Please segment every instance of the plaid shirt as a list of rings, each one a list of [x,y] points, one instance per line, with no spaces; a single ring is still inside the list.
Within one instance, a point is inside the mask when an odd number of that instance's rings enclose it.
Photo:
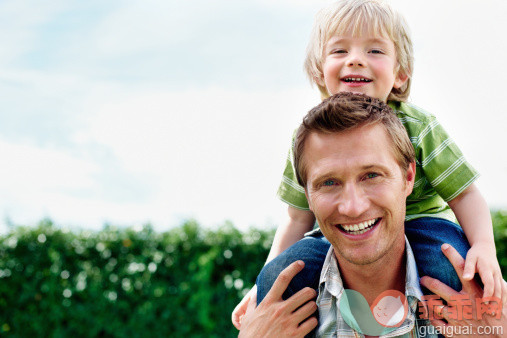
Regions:
[[[317,299],[317,303],[319,310],[319,326],[316,333],[316,337],[364,337],[364,335],[351,327],[348,323],[353,326],[355,326],[354,322],[342,316],[339,308],[344,289],[333,248],[332,245],[328,252],[321,274],[319,286],[319,295]],[[438,337],[435,335],[429,335],[427,329],[431,324],[426,320],[416,318],[418,303],[422,298],[422,292],[419,285],[419,278],[414,257],[410,246],[406,238],[406,253],[407,257],[406,270],[406,274],[405,295],[408,301],[409,309],[407,316],[403,323],[397,329],[379,337],[395,337],[399,336],[410,337],[422,337],[425,332],[424,337]],[[422,326],[427,328],[421,329]]]

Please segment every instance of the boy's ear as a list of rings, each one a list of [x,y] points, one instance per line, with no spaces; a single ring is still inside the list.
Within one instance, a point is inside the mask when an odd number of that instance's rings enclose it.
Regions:
[[[402,71],[398,71],[396,75],[395,81],[393,87],[397,89],[401,88],[407,81],[409,78],[409,77],[406,73]]]
[[[325,83],[323,77],[324,76],[315,76],[314,78],[314,82],[320,86],[325,88]]]

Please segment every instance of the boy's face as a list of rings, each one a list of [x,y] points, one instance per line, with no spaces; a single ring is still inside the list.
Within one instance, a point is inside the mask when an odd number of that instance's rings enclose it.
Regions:
[[[323,76],[319,84],[325,87],[330,95],[342,92],[360,93],[386,101],[393,87],[400,88],[407,80],[407,76],[397,71],[398,65],[394,43],[388,38],[377,37],[366,35],[358,38],[349,34],[341,36],[333,36],[327,43],[324,51]]]

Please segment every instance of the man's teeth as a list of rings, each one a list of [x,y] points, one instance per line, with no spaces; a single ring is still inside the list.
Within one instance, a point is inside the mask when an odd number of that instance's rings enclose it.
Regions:
[[[350,233],[357,234],[361,234],[369,230],[369,228],[379,219],[372,219],[370,220],[355,224],[347,225],[342,224],[341,227],[346,231]]]
[[[371,80],[364,78],[357,78],[347,77],[349,78],[344,78],[344,81],[347,82],[371,82]]]

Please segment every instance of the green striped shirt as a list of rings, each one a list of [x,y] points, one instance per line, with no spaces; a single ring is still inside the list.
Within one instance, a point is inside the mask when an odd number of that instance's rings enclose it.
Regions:
[[[411,104],[393,101],[389,103],[406,129],[415,150],[416,162],[416,176],[413,191],[407,198],[406,221],[423,217],[431,217],[442,218],[456,223],[456,218],[446,203],[456,197],[475,181],[479,175],[475,169],[466,161],[461,151],[439,123],[434,116]],[[304,190],[297,182],[293,160],[293,143],[290,148],[282,180],[278,190],[278,197],[286,203],[298,209],[309,210]]]

